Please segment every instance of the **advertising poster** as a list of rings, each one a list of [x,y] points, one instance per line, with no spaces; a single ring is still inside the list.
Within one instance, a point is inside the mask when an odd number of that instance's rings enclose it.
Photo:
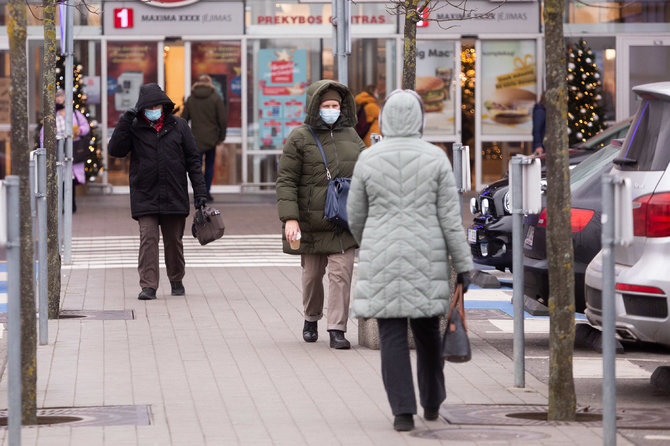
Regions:
[[[157,64],[158,58],[156,42],[107,42],[108,66],[107,90],[108,100],[108,128],[114,128],[121,115],[127,110],[135,105],[139,96],[140,87],[144,84],[157,82]]]
[[[241,128],[241,99],[242,95],[241,66],[241,47],[239,42],[192,42],[191,47],[191,77],[194,83],[200,74],[206,74],[211,77],[214,85],[226,104],[227,115],[227,122],[229,130]]]
[[[416,90],[423,100],[426,114],[425,135],[442,135],[455,133],[455,105],[454,96],[456,86],[460,79],[455,73],[455,51],[453,42],[437,41],[417,41],[416,58]]]
[[[532,112],[537,96],[537,82],[535,52],[535,40],[525,41],[488,41],[482,42],[481,56],[482,81],[482,134],[532,134]]]
[[[296,127],[303,123],[307,84],[307,55],[306,50],[292,49],[263,49],[258,52],[259,80],[258,90],[259,104],[259,147],[264,148],[281,148],[288,134]]]

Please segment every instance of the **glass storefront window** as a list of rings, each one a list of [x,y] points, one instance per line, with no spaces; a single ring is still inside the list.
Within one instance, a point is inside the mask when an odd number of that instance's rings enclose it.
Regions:
[[[454,135],[456,131],[456,89],[460,84],[460,77],[458,73],[460,67],[457,58],[456,42],[452,41],[436,40],[426,40],[416,42],[416,90],[422,98],[426,114],[424,135],[428,137],[433,136]]]
[[[482,143],[482,183],[490,183],[499,179],[507,172],[510,159],[516,154],[527,155],[531,155],[531,141],[526,141],[522,142],[516,141],[491,141]]]
[[[200,74],[208,74],[212,79],[214,85],[226,104],[227,118],[227,135],[240,135],[242,118],[241,113],[242,109],[241,42],[217,41],[199,41],[191,43],[191,78],[194,82]]]
[[[602,98],[600,105],[603,112],[603,119],[608,122],[614,122],[616,118],[616,92],[615,88],[616,84],[616,42],[614,37],[593,37],[585,36],[583,37],[566,39],[566,49],[571,45],[576,45],[578,41],[582,40],[586,41],[587,46],[591,48],[595,56],[595,63],[598,68],[601,78]]]
[[[158,48],[156,42],[127,41],[107,41],[107,79],[106,83],[107,105],[107,125],[110,133],[124,112],[135,105],[139,96],[139,89],[144,84],[158,81]],[[108,183],[115,185],[128,185],[129,157],[121,158],[108,157]]]
[[[269,154],[265,155],[249,155],[247,158],[247,178],[249,178],[249,183],[257,184],[259,189],[270,190],[274,189],[277,177],[277,171],[280,155],[278,154]]]
[[[481,118],[483,135],[510,135],[519,134],[530,135],[532,130],[532,110],[536,101],[538,92],[536,68],[536,40],[492,40],[481,42],[481,61]]]
[[[74,6],[74,26],[101,26],[102,10],[102,1],[90,1],[77,2]],[[42,2],[30,1],[26,1],[28,8],[26,15],[27,26],[42,26],[42,21],[43,11]],[[9,19],[9,9],[8,5],[4,4],[0,6],[0,26],[7,26]],[[56,10],[55,24],[59,27],[60,19],[58,10]]]
[[[252,69],[249,93],[249,150],[281,150],[284,141],[292,129],[303,123],[307,87],[316,80],[324,78],[321,39],[259,39],[250,43],[248,53],[249,65]]]
[[[608,1],[590,2],[588,4],[577,0],[570,0],[566,5],[566,23],[579,24],[627,23],[666,23],[670,22],[670,8],[666,2],[661,2],[650,0],[646,0],[631,2]]]

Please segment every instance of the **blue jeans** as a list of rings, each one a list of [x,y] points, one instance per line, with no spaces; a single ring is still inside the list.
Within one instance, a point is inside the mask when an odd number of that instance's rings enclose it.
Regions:
[[[216,153],[216,147],[211,148],[211,149],[204,152],[200,153],[201,166],[203,162],[203,156],[205,159],[205,169],[204,173],[206,184],[206,189],[208,194],[209,194],[214,175],[214,168]]]

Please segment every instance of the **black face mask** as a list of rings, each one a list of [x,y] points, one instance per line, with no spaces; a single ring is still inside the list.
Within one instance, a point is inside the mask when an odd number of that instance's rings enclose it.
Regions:
[[[56,110],[60,110],[64,109],[64,104],[58,103],[55,104]]]

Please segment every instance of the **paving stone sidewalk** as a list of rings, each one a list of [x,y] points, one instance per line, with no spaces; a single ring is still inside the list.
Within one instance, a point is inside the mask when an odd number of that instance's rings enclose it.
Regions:
[[[421,445],[444,444],[454,445],[517,444],[547,445],[602,444],[602,429],[596,425],[572,423],[517,426],[450,424],[443,418],[429,423],[415,416],[416,428],[412,433],[396,433],[392,428],[392,417],[381,380],[379,351],[357,346],[357,320],[350,320],[347,336],[353,343],[352,351],[338,351],[328,348],[326,326],[320,323],[318,343],[306,344],[301,339],[302,320],[299,266],[189,267],[187,262],[186,297],[170,296],[163,267],[157,301],[137,301],[138,276],[135,268],[63,268],[62,310],[92,312],[115,309],[117,316],[132,311],[133,319],[69,318],[49,321],[49,344],[38,348],[38,408],[64,408],[50,413],[68,414],[72,408],[80,408],[81,423],[22,428],[22,445],[114,445]],[[444,365],[448,396],[441,413],[451,405],[475,404],[533,406],[547,404],[547,386],[527,374],[525,389],[513,387],[513,363],[484,339],[472,333],[473,360],[467,363]],[[74,237],[137,236],[137,224],[129,218],[128,196],[88,196],[78,197],[78,211],[74,216]],[[272,194],[218,196],[214,205],[223,211],[228,235],[278,234],[281,228],[276,216]],[[7,374],[0,380],[0,401],[7,401]],[[92,409],[102,406],[117,413],[105,419]],[[0,430],[1,444],[8,444],[6,430]],[[632,444],[619,435],[618,445]]]

